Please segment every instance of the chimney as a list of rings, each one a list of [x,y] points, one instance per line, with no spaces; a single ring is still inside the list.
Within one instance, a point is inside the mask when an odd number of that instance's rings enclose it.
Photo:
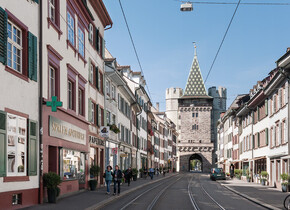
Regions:
[[[156,102],[156,109],[158,113],[159,111],[159,102]]]

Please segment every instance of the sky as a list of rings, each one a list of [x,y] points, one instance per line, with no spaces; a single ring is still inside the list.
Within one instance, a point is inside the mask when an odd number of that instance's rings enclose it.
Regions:
[[[175,87],[185,88],[194,53],[193,42],[197,42],[197,54],[203,78],[206,77],[236,6],[232,5],[221,5],[193,4],[193,12],[180,12],[181,3],[175,0],[121,0],[140,60],[153,105],[159,101],[161,110],[165,111],[165,94],[166,88]],[[260,80],[266,77],[270,71],[276,67],[276,62],[286,51],[287,47],[290,47],[290,6],[258,6],[240,5],[211,73],[205,85],[207,89],[213,86],[222,86],[227,88],[227,106],[229,106],[238,94],[248,93],[251,88]],[[134,52],[118,0],[103,0],[113,22],[113,27],[105,32],[106,47],[117,60],[120,65],[130,65],[133,71],[141,71]],[[290,0],[261,0],[251,1],[242,0],[242,2],[275,2],[290,3]],[[234,0],[207,0],[218,2],[239,2]]]

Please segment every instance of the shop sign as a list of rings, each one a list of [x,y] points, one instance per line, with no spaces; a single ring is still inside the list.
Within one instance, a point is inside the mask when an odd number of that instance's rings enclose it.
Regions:
[[[85,145],[86,143],[86,131],[80,128],[65,121],[59,119],[52,116],[49,116],[49,135],[53,137],[55,137],[66,140],[72,142]]]
[[[100,136],[104,138],[109,138],[109,128],[110,130],[109,126],[101,126],[100,129]]]
[[[123,153],[119,155],[121,156],[119,157],[128,157],[128,154]]]
[[[118,152],[118,148],[116,147],[117,148],[112,148],[112,153],[116,155]]]
[[[93,144],[104,146],[105,145],[104,141],[98,138],[93,136],[89,136],[89,142]]]

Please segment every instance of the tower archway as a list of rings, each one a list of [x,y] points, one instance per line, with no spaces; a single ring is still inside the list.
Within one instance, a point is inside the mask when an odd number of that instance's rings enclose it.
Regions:
[[[188,170],[191,172],[202,172],[203,170],[203,162],[202,157],[198,154],[194,154],[190,156],[189,161],[189,165]]]

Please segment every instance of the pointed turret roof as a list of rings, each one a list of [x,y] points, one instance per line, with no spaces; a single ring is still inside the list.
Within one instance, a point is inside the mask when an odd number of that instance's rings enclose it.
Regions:
[[[184,93],[183,97],[184,96],[194,96],[192,97],[199,96],[208,96],[206,91],[200,68],[199,65],[197,57],[196,48],[196,46],[194,46],[195,48],[194,57],[191,68],[188,78]]]

